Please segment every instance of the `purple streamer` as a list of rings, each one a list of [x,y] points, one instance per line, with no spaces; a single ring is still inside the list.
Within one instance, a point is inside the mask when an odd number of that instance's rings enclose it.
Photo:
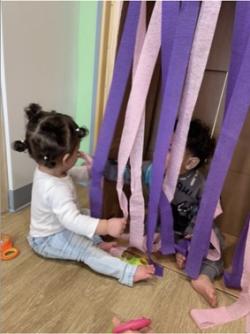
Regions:
[[[220,196],[226,175],[230,165],[234,150],[249,109],[250,103],[250,40],[249,37],[245,53],[229,104],[225,119],[222,128],[209,173],[202,198],[194,230],[193,236],[185,270],[188,275],[192,278],[197,278],[199,274],[201,265],[203,258],[208,253],[210,235],[213,222],[213,217],[216,206]]]
[[[137,26],[139,17],[140,6],[140,2],[136,2],[130,1],[128,10],[122,35],[114,68],[114,72],[109,95],[107,103],[103,122],[101,127],[94,159],[92,171],[92,179],[90,193],[91,215],[98,218],[101,217],[103,196],[102,192],[101,181],[115,129],[119,115],[124,95],[132,64],[135,44]]]
[[[164,171],[164,164],[174,126],[175,121],[179,105],[187,67],[189,58],[200,5],[200,2],[184,2],[181,9],[178,21],[168,72],[168,77],[165,86],[161,113],[159,123],[152,168],[152,179],[149,198],[149,211],[147,223],[147,247],[149,254],[152,250],[153,240],[153,236],[156,226],[158,214],[158,208],[160,200]]]

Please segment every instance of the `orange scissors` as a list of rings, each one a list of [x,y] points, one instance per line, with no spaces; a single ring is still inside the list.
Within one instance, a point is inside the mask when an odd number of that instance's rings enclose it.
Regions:
[[[15,258],[19,254],[19,250],[15,247],[14,248],[13,243],[9,235],[0,233],[0,259],[3,260],[10,260]]]

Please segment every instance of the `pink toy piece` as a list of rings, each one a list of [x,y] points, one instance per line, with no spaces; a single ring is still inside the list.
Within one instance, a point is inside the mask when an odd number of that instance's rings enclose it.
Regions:
[[[143,318],[140,318],[128,321],[124,323],[122,323],[114,328],[113,327],[112,333],[122,333],[129,330],[139,330],[150,325],[151,324],[151,320],[147,318],[141,317]]]

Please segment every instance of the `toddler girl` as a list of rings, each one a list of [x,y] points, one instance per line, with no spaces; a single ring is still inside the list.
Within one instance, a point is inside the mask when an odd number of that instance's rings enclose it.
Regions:
[[[61,114],[54,111],[46,112],[37,104],[31,104],[25,110],[28,121],[26,127],[25,141],[14,141],[13,148],[17,151],[22,152],[27,150],[31,158],[35,160],[37,164],[33,181],[31,205],[31,220],[28,241],[32,249],[40,255],[46,258],[63,259],[83,262],[96,272],[117,278],[120,283],[130,286],[135,282],[151,278],[154,273],[154,267],[150,265],[133,266],[105,252],[112,246],[103,242],[99,235],[109,235],[117,238],[125,230],[126,220],[121,218],[97,219],[81,214],[77,201],[73,180],[77,182],[86,181],[89,177],[89,171],[87,166],[73,167],[78,157],[85,157],[84,153],[79,151],[80,140],[86,136],[88,132],[84,127],[79,127],[70,116]]]

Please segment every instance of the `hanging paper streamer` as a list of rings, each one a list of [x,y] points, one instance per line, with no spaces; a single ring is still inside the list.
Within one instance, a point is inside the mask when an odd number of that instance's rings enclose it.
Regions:
[[[186,77],[180,109],[178,116],[178,121],[177,128],[173,137],[170,160],[167,167],[167,171],[164,179],[163,186],[164,193],[161,194],[160,204],[161,226],[162,244],[165,249],[163,253],[169,254],[174,252],[174,238],[172,222],[172,212],[171,207],[168,201],[171,202],[173,198],[186,145],[187,136],[192,115],[198,96],[203,77],[217,22],[221,5],[220,1],[216,2],[203,2],[201,8],[196,28]],[[216,238],[214,238],[215,243],[217,244]],[[219,247],[216,252],[219,253]]]
[[[152,179],[149,198],[149,209],[147,223],[147,247],[149,254],[152,250],[153,242],[153,238],[156,226],[158,214],[158,207],[160,200],[164,170],[164,163],[174,126],[174,124],[178,110],[188,62],[192,44],[196,23],[199,11],[199,2],[183,2],[178,20],[171,58],[169,67],[167,80],[165,86],[156,142],[152,168]],[[165,254],[168,250],[163,248],[167,245],[162,245],[161,251]]]
[[[228,88],[227,86],[226,102],[225,113],[226,113],[232,94],[240,68],[242,60],[246,47],[250,29],[250,19],[249,21],[250,13],[250,6],[248,2],[238,1],[236,7],[235,15],[234,28],[232,40],[232,46],[231,59],[229,71]]]
[[[135,44],[136,33],[139,16],[140,6],[140,2],[136,2],[130,1],[124,27],[115,63],[113,76],[109,95],[103,121],[98,139],[92,170],[92,179],[90,193],[91,213],[93,217],[101,217],[102,209],[102,190],[101,183],[102,177],[109,151],[122,103],[132,63]]]
[[[138,131],[130,156],[131,180],[130,187],[131,191],[129,207],[130,217],[130,224],[129,245],[136,248],[143,250],[144,232],[145,206],[142,187],[141,173],[143,154],[144,133],[145,127],[145,105],[144,108]],[[136,42],[134,61],[133,70],[133,78],[135,74],[140,55],[146,33],[146,2],[142,2],[141,6],[141,10]]]
[[[245,250],[243,270],[241,281],[242,292],[241,292],[237,302],[229,306],[225,307],[221,307],[214,309],[204,309],[202,310],[194,309],[191,311],[191,315],[194,320],[201,330],[236,320],[246,316],[246,333],[250,333],[250,230],[249,226],[250,222],[249,220],[247,228],[247,238],[245,246]]]
[[[168,73],[171,56],[177,24],[181,5],[180,1],[165,1],[162,2],[161,35],[161,54],[162,84],[163,88],[161,89],[163,94],[166,80]]]
[[[173,198],[186,146],[188,132],[195,105],[197,100],[205,70],[215,31],[221,5],[221,1],[215,1],[211,2],[202,2],[201,8],[195,32],[194,39],[189,62],[179,113],[177,127],[173,138],[171,150],[171,155],[163,185],[164,191],[170,203],[173,199]]]
[[[132,86],[127,108],[118,156],[118,167],[117,190],[119,201],[125,217],[128,217],[128,211],[126,195],[123,192],[123,179],[124,171],[138,134],[138,130],[140,126],[144,109],[147,94],[160,47],[161,6],[161,2],[156,2],[151,18],[137,67],[133,79]],[[132,230],[134,234],[133,228],[136,229],[139,234],[138,239],[134,238],[133,239],[139,249],[143,248],[141,236],[143,236],[144,224],[144,222],[141,222],[143,225],[137,226],[133,225]],[[143,137],[137,139],[141,142],[143,141]],[[134,168],[133,167],[133,172],[139,173]],[[142,131],[138,135],[143,136]],[[139,209],[143,209],[140,204]],[[137,182],[141,182],[140,178]],[[139,163],[138,166],[140,168]]]
[[[250,103],[250,61],[250,40],[248,37],[248,40],[244,56],[228,108],[227,112],[218,141],[214,156],[207,179],[194,230],[190,251],[188,256],[185,270],[188,275],[193,278],[198,278],[203,257],[206,255],[209,247],[209,237],[211,232],[213,220],[213,214],[223,186],[227,171],[228,171],[234,150],[249,109]]]
[[[175,34],[180,12],[181,3],[177,1],[172,2],[166,1],[163,2],[162,21],[162,44],[161,51],[162,73],[162,81],[161,96],[164,92],[165,86],[167,79],[169,68],[172,51],[174,43]],[[175,252],[174,239],[173,223],[172,214],[172,210],[170,205],[167,201],[166,197],[162,189],[161,194],[159,206],[160,206],[160,219],[161,223],[160,227],[161,241],[161,249],[164,250],[164,254],[171,254]]]

